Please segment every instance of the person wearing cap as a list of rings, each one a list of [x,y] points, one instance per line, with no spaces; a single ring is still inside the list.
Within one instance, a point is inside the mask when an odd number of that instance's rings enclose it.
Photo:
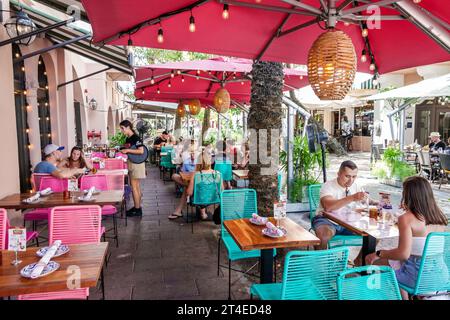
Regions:
[[[429,145],[430,152],[431,151],[437,151],[441,148],[443,151],[446,147],[446,144],[440,138],[440,133],[438,132],[432,132],[430,135],[431,142]]]
[[[68,168],[57,168],[58,163],[62,160],[62,150],[64,150],[64,146],[58,146],[54,144],[48,144],[43,150],[44,160],[37,164],[33,172],[41,174],[50,174],[55,177],[61,179],[70,178],[78,174],[83,174],[86,170],[82,168],[76,168],[72,169]]]

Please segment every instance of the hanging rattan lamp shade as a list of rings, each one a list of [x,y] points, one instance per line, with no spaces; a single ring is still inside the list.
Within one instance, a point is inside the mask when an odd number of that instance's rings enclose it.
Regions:
[[[214,106],[218,113],[225,113],[229,111],[231,101],[229,92],[224,88],[220,88],[215,93],[213,102]]]
[[[351,39],[342,31],[335,29],[330,29],[318,37],[313,44],[309,52],[308,59],[308,73],[309,81],[316,95],[322,100],[342,100],[350,90],[354,80],[357,66],[357,60],[355,50]]]
[[[201,109],[201,103],[199,99],[192,99],[188,101],[189,111],[191,115],[195,115],[199,114],[199,113]]]
[[[176,112],[178,116],[178,117],[183,118],[185,116],[186,112],[185,105],[183,101],[180,101],[180,103],[178,105]]]

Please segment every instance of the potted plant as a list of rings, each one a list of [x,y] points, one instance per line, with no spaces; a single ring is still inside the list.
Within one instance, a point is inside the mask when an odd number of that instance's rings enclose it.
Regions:
[[[119,147],[124,145],[126,140],[126,136],[120,131],[117,131],[115,135],[109,137],[109,147],[112,148]]]
[[[289,199],[291,203],[298,203],[297,209],[294,211],[308,211],[309,207],[307,191],[307,186],[318,183],[321,173],[322,161],[321,150],[311,154],[308,146],[307,137],[295,136],[293,143],[293,154],[294,176],[290,186]],[[283,171],[287,172],[288,168],[287,153],[286,151],[280,151],[280,161]]]
[[[372,170],[372,174],[377,177],[380,181],[380,183],[386,184],[398,187],[402,187],[402,182],[408,177],[415,175],[416,173],[415,167],[403,161],[403,154],[398,148],[394,147],[388,147],[385,151],[382,157],[382,160],[376,162]]]

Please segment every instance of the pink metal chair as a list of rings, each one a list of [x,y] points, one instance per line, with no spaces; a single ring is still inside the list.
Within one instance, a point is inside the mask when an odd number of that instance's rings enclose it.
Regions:
[[[40,182],[43,177],[51,177],[51,175],[49,174],[44,174],[34,173],[33,172],[31,181],[32,183],[32,188],[33,192],[35,192],[39,190],[41,190],[40,187]]]
[[[36,246],[39,246],[39,241],[38,236],[39,238],[39,233],[35,231],[26,231],[26,239],[27,243],[32,240],[35,240]],[[10,225],[8,218],[6,221],[6,230],[8,230],[12,228]],[[5,239],[5,246],[8,247],[8,237],[6,234]]]
[[[49,245],[53,244],[55,240],[61,240],[63,244],[68,244],[99,243],[101,236],[101,210],[100,206],[92,205],[86,206],[71,206],[55,207],[51,210],[49,218]],[[79,288],[79,289],[59,291],[57,292],[39,293],[23,295],[18,296],[18,300],[49,300],[72,299],[86,299],[89,295],[89,288]],[[102,289],[104,290],[103,277],[103,269],[102,272]]]
[[[121,159],[105,159],[105,165],[104,169],[107,170],[119,170],[124,169],[124,161]]]
[[[80,186],[80,190],[87,190],[91,188],[91,187],[95,187],[97,190],[106,191],[112,190],[108,184],[108,180],[106,175],[102,174],[98,174],[94,175],[85,175],[81,177]],[[113,238],[116,242],[116,247],[118,247],[118,232],[116,215],[118,211],[116,207],[112,205],[103,205],[102,208],[102,216],[112,216],[113,220],[113,228],[114,234]],[[111,230],[106,230],[109,231]]]
[[[5,209],[0,209],[0,250],[5,250],[6,248],[6,239],[7,221],[7,213]]]
[[[62,192],[68,188],[68,179],[59,179],[50,175],[33,174],[35,181],[35,186],[39,186],[37,190],[41,191],[46,189],[51,188],[53,192]],[[35,209],[28,212],[24,214],[24,223],[27,221],[32,221],[33,225],[33,230],[36,230],[36,221],[48,220],[48,215],[51,209],[52,208],[42,208],[40,209]]]

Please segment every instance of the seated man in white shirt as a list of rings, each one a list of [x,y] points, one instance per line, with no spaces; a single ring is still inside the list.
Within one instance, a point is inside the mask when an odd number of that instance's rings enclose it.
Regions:
[[[320,202],[315,216],[312,220],[312,225],[317,237],[321,240],[321,244],[315,248],[321,250],[327,249],[329,240],[336,235],[354,235],[351,231],[341,226],[336,224],[323,216],[323,212],[329,212],[341,209],[345,207],[351,208],[357,202],[366,201],[368,195],[364,192],[354,183],[357,177],[358,169],[355,163],[351,161],[344,161],[341,165],[336,179],[324,183],[320,192]],[[360,254],[355,261],[355,265],[360,263]],[[377,202],[370,200],[371,205]]]

